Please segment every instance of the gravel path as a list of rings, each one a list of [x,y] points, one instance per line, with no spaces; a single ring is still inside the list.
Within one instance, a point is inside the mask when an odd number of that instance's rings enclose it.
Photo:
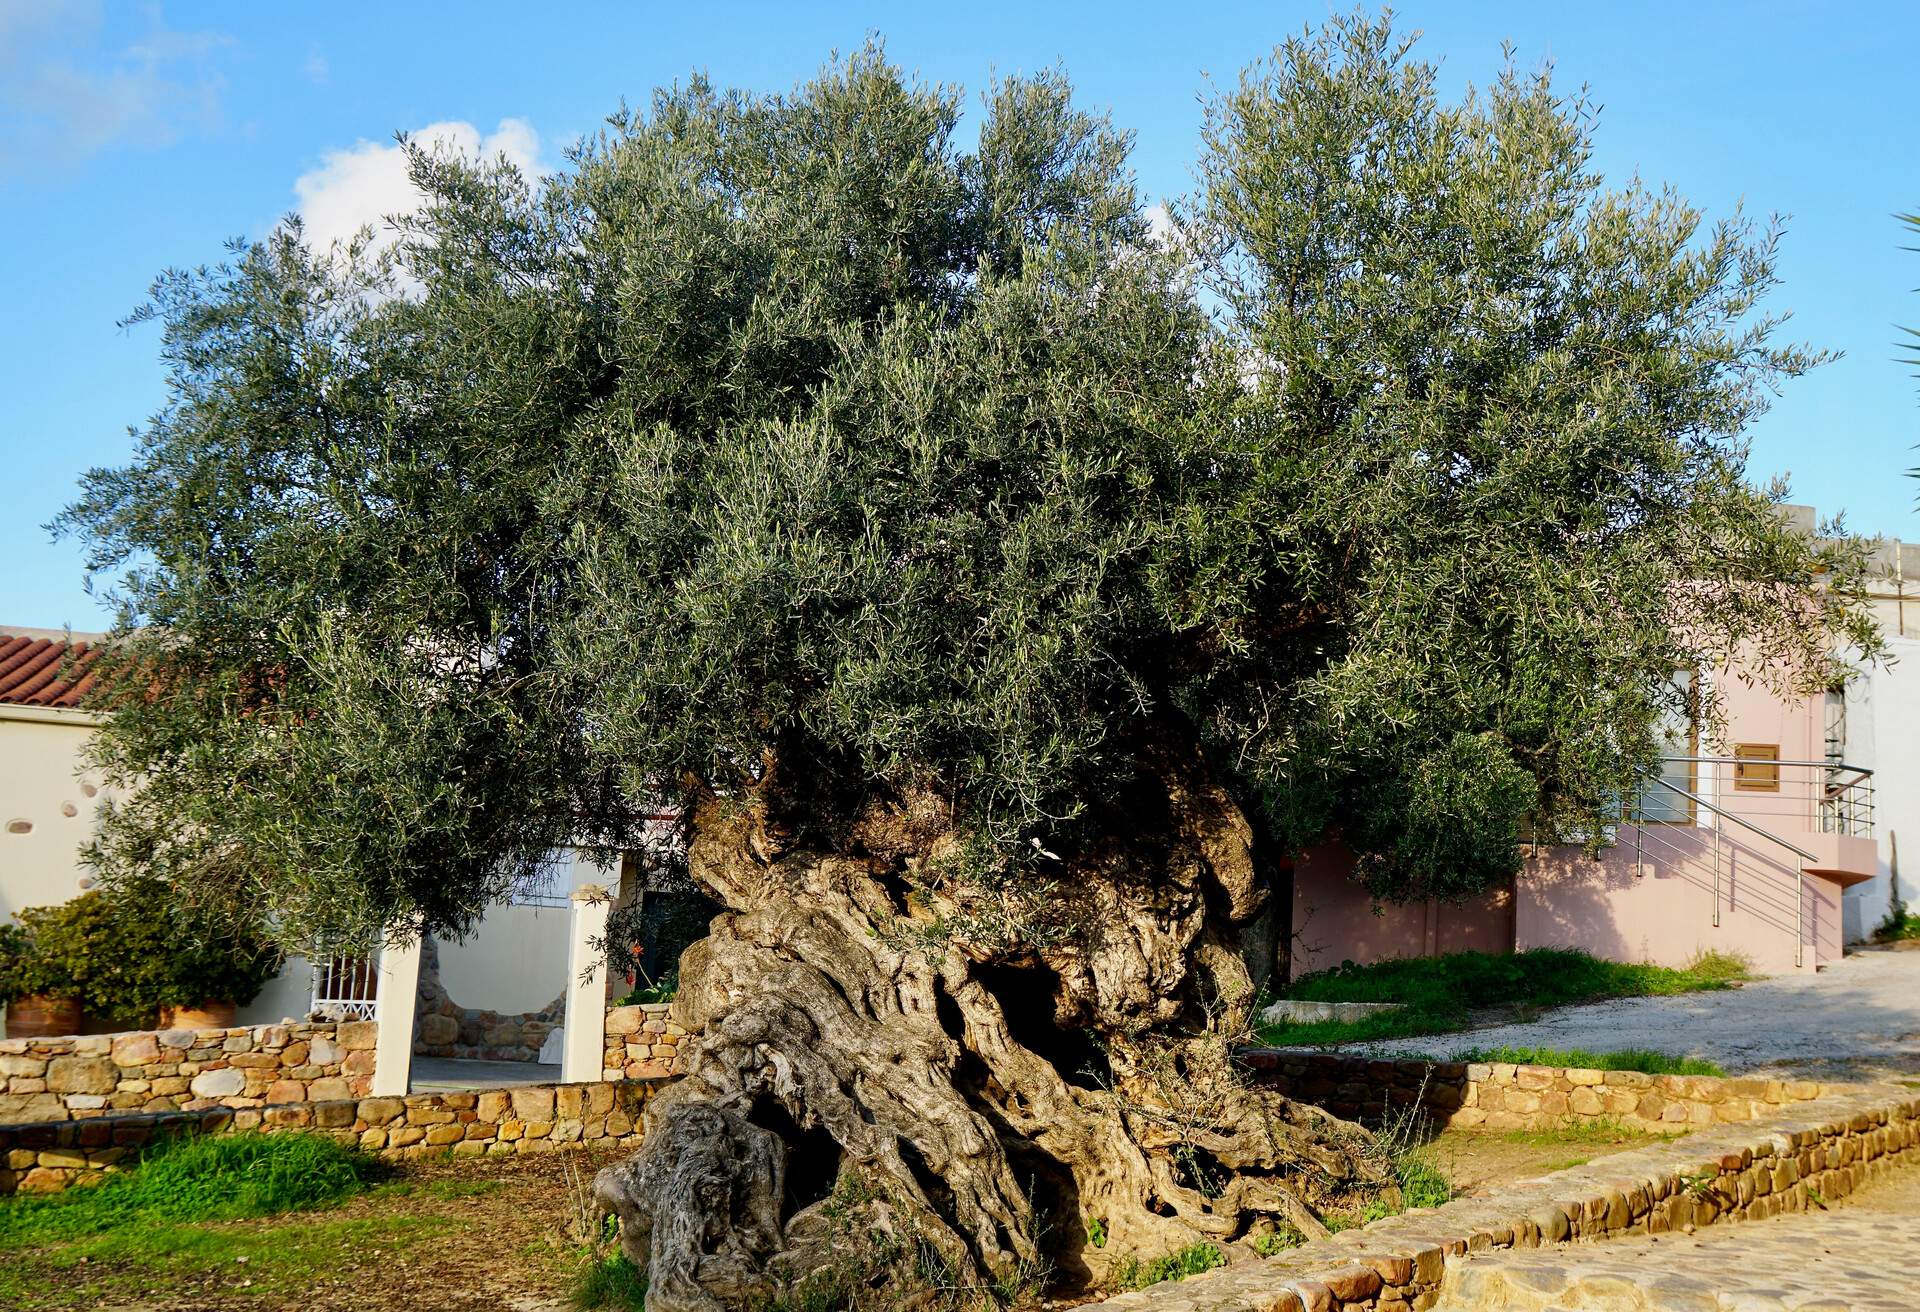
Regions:
[[[1831,1209],[1759,1221],[1714,1225],[1691,1235],[1675,1234],[1548,1249],[1514,1250],[1472,1256],[1451,1270],[1436,1312],[1501,1309],[1516,1312],[1580,1309],[1590,1312],[1908,1312],[1920,1306],[1920,1271],[1913,1259],[1920,1251],[1920,1170],[1906,1169],[1893,1180],[1864,1189]]]
[[[1920,1075],[1920,951],[1875,949],[1855,953],[1815,974],[1775,977],[1732,990],[1667,997],[1638,998],[1559,1009],[1534,1022],[1459,1033],[1353,1046],[1353,1050],[1382,1054],[1425,1053],[1447,1055],[1467,1048],[1538,1047],[1600,1051],[1642,1047],[1715,1061],[1732,1073],[1763,1071],[1832,1079]]]

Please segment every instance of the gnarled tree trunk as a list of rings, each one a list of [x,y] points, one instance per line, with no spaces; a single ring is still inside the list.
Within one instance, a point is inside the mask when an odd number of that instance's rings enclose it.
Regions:
[[[1040,1275],[1072,1288],[1101,1284],[1117,1260],[1154,1258],[1205,1239],[1224,1246],[1278,1220],[1317,1233],[1317,1206],[1383,1183],[1387,1167],[1364,1130],[1242,1082],[1231,1059],[1254,993],[1237,941],[1267,899],[1244,817],[1188,750],[1155,749],[1108,847],[1062,857],[1047,886],[997,889],[947,875],[962,846],[943,804],[927,794],[874,804],[845,824],[831,851],[787,823],[780,763],[772,761],[752,799],[705,803],[692,818],[691,873],[729,908],[681,961],[678,1019],[701,1036],[688,1053],[685,1078],[650,1103],[641,1152],[596,1179],[601,1205],[621,1216],[623,1249],[650,1273],[651,1312],[725,1309],[842,1260],[850,1211],[859,1234],[893,1234],[924,1277],[951,1288]]]

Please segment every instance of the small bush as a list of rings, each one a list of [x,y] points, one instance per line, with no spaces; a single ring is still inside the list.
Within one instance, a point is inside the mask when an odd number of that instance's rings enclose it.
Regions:
[[[1445,1176],[1427,1156],[1414,1152],[1404,1152],[1397,1155],[1395,1161],[1395,1173],[1401,1188],[1403,1208],[1436,1207],[1452,1200],[1453,1188]]]
[[[1888,943],[1906,940],[1920,939],[1920,914],[1902,908],[1897,915],[1891,913],[1876,929],[1873,936],[1876,942]]]
[[[94,1234],[146,1221],[191,1222],[240,1219],[329,1206],[361,1191],[380,1169],[373,1159],[320,1135],[243,1133],[231,1135],[171,1139],[150,1147],[133,1170],[109,1175],[100,1185],[47,1196],[17,1197],[0,1206],[0,1247]]]

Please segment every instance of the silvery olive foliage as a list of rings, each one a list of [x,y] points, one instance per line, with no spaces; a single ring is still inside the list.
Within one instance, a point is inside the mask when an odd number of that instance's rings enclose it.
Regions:
[[[818,841],[874,792],[910,786],[949,798],[977,878],[1042,879],[1045,855],[1096,842],[1145,742],[1173,732],[1200,743],[1278,853],[1342,834],[1383,897],[1466,894],[1513,873],[1519,834],[1598,834],[1648,763],[1675,669],[1713,669],[1731,652],[1784,689],[1825,687],[1836,636],[1872,652],[1854,552],[1796,537],[1744,475],[1744,429],[1816,355],[1780,341],[1771,292],[1779,227],[1706,220],[1676,193],[1605,184],[1591,164],[1592,107],[1517,67],[1456,101],[1386,21],[1355,15],[1286,42],[1210,100],[1193,191],[1156,236],[1128,167],[1128,134],[1077,105],[1060,72],[995,81],[977,102],[903,72],[872,44],[784,95],[722,90],[697,77],[616,114],[550,177],[411,149],[426,206],[401,220],[398,242],[314,251],[294,218],[213,266],[165,273],[137,318],[159,324],[169,389],[126,466],[93,471],[62,521],[116,587],[123,633],[100,764],[138,789],[114,811],[93,855],[103,870],[183,881],[296,941],[367,942],[398,917],[458,931],[563,840],[621,846],[689,789],[737,788],[771,755],[805,765]]]

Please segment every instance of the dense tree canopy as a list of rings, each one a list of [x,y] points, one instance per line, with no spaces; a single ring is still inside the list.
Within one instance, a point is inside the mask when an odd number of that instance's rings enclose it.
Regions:
[[[1171,716],[1195,726],[1282,851],[1339,828],[1382,893],[1465,892],[1510,872],[1521,817],[1566,834],[1602,823],[1645,760],[1667,670],[1713,666],[1742,643],[1775,678],[1817,687],[1829,627],[1845,617],[1848,571],[1787,532],[1742,477],[1742,432],[1779,380],[1811,364],[1756,307],[1773,281],[1773,231],[1712,227],[1675,195],[1605,188],[1590,166],[1588,107],[1513,69],[1456,105],[1384,27],[1356,21],[1284,46],[1210,106],[1198,189],[1169,243],[1150,239],[1119,131],[1078,109],[1056,73],[994,85],[972,151],[960,148],[961,94],[914,82],[869,48],[784,97],[720,91],[697,79],[615,119],[555,177],[415,153],[428,203],[388,258],[309,250],[295,221],[218,267],[165,275],[143,315],[163,323],[172,394],[128,467],[94,472],[64,524],[91,540],[100,569],[135,563],[123,589],[133,659],[169,670],[103,740],[108,763],[148,786],[116,819],[105,860],[215,878],[298,933],[365,934],[400,912],[459,927],[544,847],[581,830],[616,843],[635,800],[737,785],[772,750],[805,758],[822,806],[909,781],[952,797],[984,867],[1031,868],[1124,790],[1140,727]]]
[[[1117,1251],[1199,1234],[1236,1240],[1256,1213],[1301,1218],[1307,1165],[1341,1187],[1366,1173],[1337,1134],[1296,1115],[1276,1137],[1191,1037],[1224,1035],[1252,995],[1232,949],[1264,914],[1284,855],[1338,832],[1382,896],[1463,895],[1514,873],[1520,835],[1599,836],[1651,761],[1678,670],[1715,670],[1732,654],[1786,690],[1826,687],[1836,635],[1871,650],[1854,553],[1796,536],[1744,477],[1744,432],[1777,385],[1818,361],[1774,339],[1774,229],[1704,219],[1675,194],[1605,186],[1591,165],[1589,106],[1514,68],[1455,103],[1386,25],[1355,18],[1286,43],[1210,103],[1195,190],[1156,234],[1127,168],[1128,139],[1050,73],[993,84],[964,135],[961,93],[916,81],[869,47],[785,96],[722,91],[697,78],[616,116],[553,177],[414,151],[426,203],[389,250],[311,251],[294,221],[217,267],[165,275],[144,315],[162,323],[171,392],[127,468],[94,472],[65,521],[124,582],[126,670],[101,754],[140,789],[113,817],[97,855],[104,868],[183,881],[270,918],[290,941],[371,939],[396,918],[459,930],[556,842],[629,842],[637,813],[670,803],[688,818],[694,877],[731,909],[681,981],[710,1038],[685,1086],[653,1113],[632,1197],[673,1197],[666,1173],[754,1159],[770,1126],[823,1125],[853,1161],[910,1195],[962,1268],[1030,1259],[1049,1207],[1055,1236],[1110,1227]],[[697,1308],[808,1231],[800,1216],[723,1236],[686,1226],[654,1245],[733,1245],[743,1266],[662,1266],[655,1305]],[[1210,1122],[1100,1114],[1079,1062],[1137,1111],[1181,1079],[1219,1078]],[[802,1031],[776,1088],[750,1059]],[[1043,1025],[1098,1033],[1097,1057],[1035,1037]],[[1037,1023],[1008,973],[1027,970],[1052,1010]],[[702,1120],[693,1098],[784,1113]]]

